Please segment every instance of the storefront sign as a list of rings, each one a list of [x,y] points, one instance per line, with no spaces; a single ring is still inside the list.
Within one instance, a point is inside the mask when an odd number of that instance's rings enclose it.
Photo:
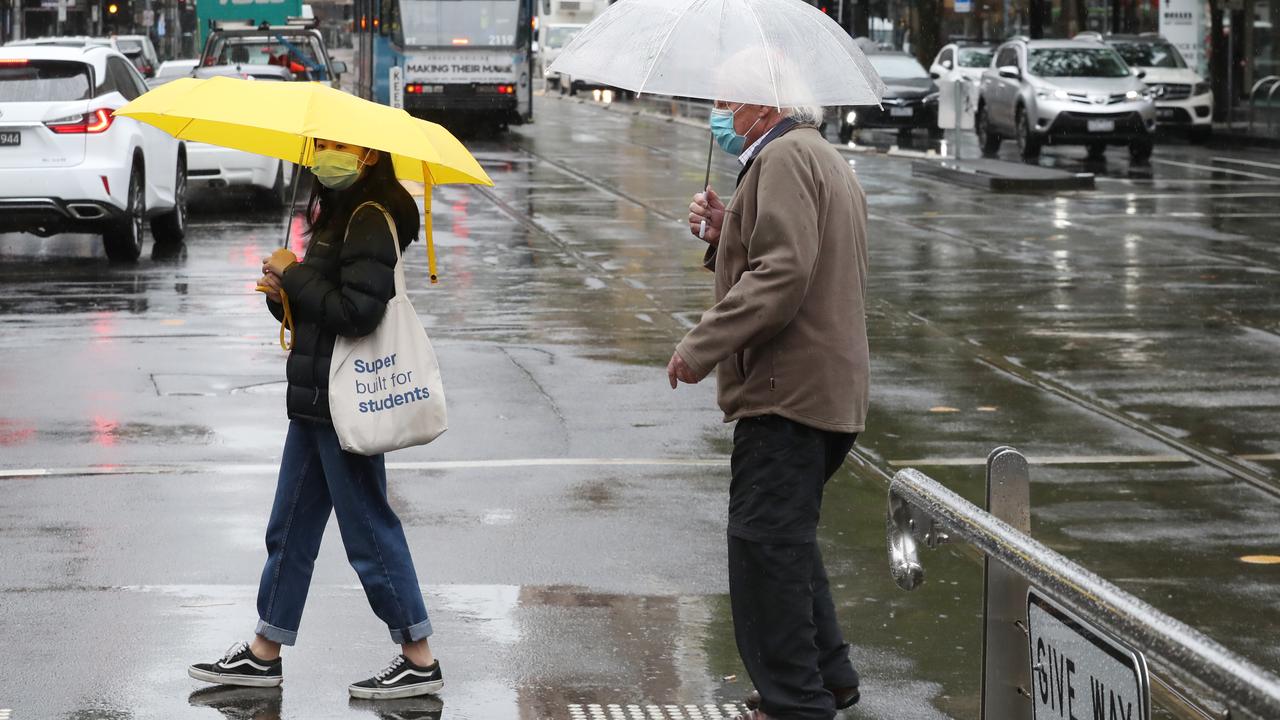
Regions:
[[[1204,49],[1203,2],[1199,0],[1164,0],[1160,6],[1159,29],[1160,34],[1176,47],[1186,61],[1189,67],[1198,72],[1203,72],[1202,64],[1205,60]]]

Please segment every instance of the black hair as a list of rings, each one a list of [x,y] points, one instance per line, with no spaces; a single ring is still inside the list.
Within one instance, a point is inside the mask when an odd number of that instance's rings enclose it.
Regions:
[[[402,247],[416,239],[420,228],[420,216],[416,203],[396,177],[392,158],[389,153],[379,152],[378,160],[367,168],[362,177],[349,188],[338,190],[327,188],[313,178],[311,192],[306,208],[308,246],[320,234],[332,228],[339,228],[343,232],[355,209],[364,202],[377,202],[387,209],[395,222]]]

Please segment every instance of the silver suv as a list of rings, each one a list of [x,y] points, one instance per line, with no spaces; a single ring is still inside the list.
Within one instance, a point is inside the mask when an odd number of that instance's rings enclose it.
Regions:
[[[1132,70],[1114,49],[1099,42],[1083,40],[1030,40],[1019,37],[1002,44],[997,50],[991,66],[983,73],[975,126],[984,154],[995,155],[1003,138],[1016,138],[1023,159],[1037,159],[1044,144],[1086,145],[1090,159],[1101,159],[1108,145],[1128,145],[1132,161],[1145,162],[1151,155],[1157,118],[1152,92],[1142,81],[1143,72]]]

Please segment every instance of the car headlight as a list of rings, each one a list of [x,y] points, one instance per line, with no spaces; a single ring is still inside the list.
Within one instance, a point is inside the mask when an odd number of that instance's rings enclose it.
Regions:
[[[1037,92],[1037,98],[1044,100],[1068,100],[1069,98],[1067,91],[1060,89],[1054,90],[1041,90]]]
[[[1142,99],[1149,100],[1155,96],[1153,92],[1150,88],[1146,88],[1140,91],[1138,90],[1131,90],[1126,93],[1125,98],[1129,101],[1134,101]]]
[[[923,102],[927,104],[931,103],[936,104],[939,99],[939,92],[934,92],[927,95],[923,98]]]
[[[1212,87],[1210,83],[1202,81],[1194,84],[1192,92],[1192,96],[1197,96],[1207,94],[1212,92]]]
[[[857,115],[855,111],[849,111],[845,119],[847,124],[851,125],[855,123],[857,118]]]

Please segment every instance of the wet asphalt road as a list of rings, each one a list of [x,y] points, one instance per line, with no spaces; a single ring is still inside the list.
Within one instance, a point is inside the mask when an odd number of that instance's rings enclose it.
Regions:
[[[697,268],[701,250],[681,224],[689,196],[701,184],[707,135],[695,127],[553,98],[538,104],[538,122],[501,138],[468,142],[496,181],[495,189],[439,188],[434,208],[443,282],[429,287],[421,245],[407,253],[414,302],[434,339],[450,394],[451,430],[433,445],[391,455],[391,486],[422,576],[448,683],[441,702],[348,703],[345,685],[378,669],[394,654],[330,528],[283,694],[203,691],[184,671],[251,633],[264,530],[283,436],[283,360],[274,325],[252,288],[260,260],[281,237],[279,218],[230,194],[201,197],[185,249],[129,267],[107,266],[95,237],[0,238],[0,641],[0,707],[14,718],[592,718],[588,704],[636,706],[649,717],[722,714],[749,689],[732,645],[722,539],[730,429],[720,423],[711,384],[670,391],[663,370],[674,344],[708,302],[711,278]],[[888,577],[883,538],[886,471],[913,465],[977,500],[987,450],[1010,444],[1033,458],[1033,527],[1036,537],[1268,668],[1280,666],[1280,565],[1247,565],[1239,557],[1280,554],[1280,244],[1280,154],[1167,144],[1141,169],[1115,149],[1107,165],[1085,168],[1083,149],[1050,150],[1043,163],[1100,173],[1096,191],[1053,195],[990,195],[911,177],[910,160],[873,153],[848,153],[871,201],[873,412],[857,453],[828,491],[822,546],[864,683],[864,700],[849,718],[976,718],[981,587],[978,567],[945,551],[925,556],[930,579],[915,594],[898,591]],[[737,168],[729,157],[716,157],[713,185],[728,190]]]

